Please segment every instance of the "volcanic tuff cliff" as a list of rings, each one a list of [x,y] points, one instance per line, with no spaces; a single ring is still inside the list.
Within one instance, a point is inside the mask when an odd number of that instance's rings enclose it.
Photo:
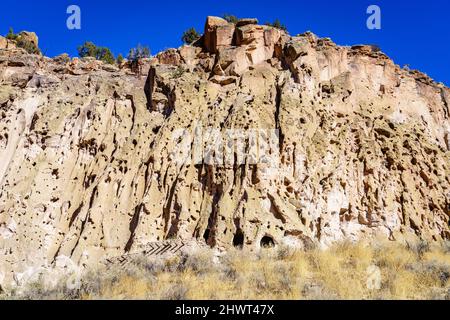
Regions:
[[[450,190],[450,89],[419,72],[401,69],[374,46],[343,47],[309,33],[292,37],[277,29],[258,25],[254,19],[243,19],[235,25],[215,17],[208,17],[203,37],[193,45],[165,51],[139,65],[141,77],[124,65],[120,68],[89,59],[50,58],[28,54],[2,37],[0,42],[0,283],[19,279],[28,270],[54,263],[60,257],[67,257],[77,264],[94,263],[106,256],[115,256],[134,250],[147,243],[172,238],[197,240],[219,248],[235,245],[258,248],[262,242],[309,244],[316,241],[325,246],[337,240],[381,237],[399,241],[415,237],[437,241],[449,238]],[[181,162],[177,156],[179,142],[199,127],[217,129],[224,135],[232,129],[244,132],[254,129],[278,130],[278,143],[268,147],[267,153],[279,155],[278,166],[248,161],[249,151],[242,159],[223,164],[195,163],[188,157]],[[251,147],[250,139],[244,138],[246,151]],[[202,143],[208,146],[216,144],[206,139]]]

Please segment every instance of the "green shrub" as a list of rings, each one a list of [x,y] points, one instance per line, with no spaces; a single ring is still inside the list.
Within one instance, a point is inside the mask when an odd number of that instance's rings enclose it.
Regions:
[[[102,61],[109,64],[114,64],[115,60],[114,56],[108,47],[103,47],[97,46],[93,43],[87,41],[82,45],[78,47],[78,53],[80,57],[93,57],[98,60]]]
[[[6,39],[12,40],[16,40],[18,37],[18,35],[14,33],[12,26],[11,28],[10,26],[8,34],[6,35]]]
[[[143,46],[139,43],[136,48],[131,48],[128,55],[128,59],[130,62],[130,66],[132,71],[139,75],[140,75],[142,71],[142,67],[140,63],[140,60],[144,58],[149,58],[150,56],[150,50],[148,46]]]
[[[135,48],[131,48],[128,55],[128,59],[131,61],[137,61],[137,60],[150,57],[150,50],[148,46],[143,46],[140,44],[138,44]]]
[[[80,46],[77,48],[79,56],[83,58],[86,57],[96,57],[97,53],[97,47],[94,43],[90,42],[86,42],[81,46]]]
[[[200,34],[196,31],[196,29],[192,27],[184,32],[181,39],[185,44],[191,44],[196,41],[200,38]]]
[[[25,49],[28,53],[33,54],[41,54],[40,50],[34,43],[24,39],[19,35],[15,33],[12,27],[10,27],[9,30],[8,34],[6,35],[6,39],[11,40],[16,42],[17,47]]]
[[[62,53],[64,54],[59,55],[55,57],[54,56],[54,61],[58,62],[59,63],[66,63],[70,62],[70,56],[66,53]]]
[[[285,25],[281,23],[279,19],[276,19],[273,23],[267,22],[266,21],[265,25],[274,27],[275,28],[285,31],[287,31],[287,27]]]
[[[109,48],[105,47],[100,47],[102,48],[99,48],[97,59],[109,64],[114,64],[115,62],[115,58]]]
[[[121,65],[124,59],[123,55],[121,54],[120,53],[117,57],[116,62],[118,65]]]
[[[224,14],[223,17],[227,22],[235,24],[237,23],[239,19],[236,16],[228,14]]]

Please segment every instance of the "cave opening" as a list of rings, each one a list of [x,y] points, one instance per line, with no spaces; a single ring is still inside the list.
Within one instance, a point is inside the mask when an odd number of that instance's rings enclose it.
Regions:
[[[244,234],[241,229],[237,229],[237,230],[233,238],[233,246],[235,247],[242,248],[244,243]]]
[[[267,235],[263,237],[260,242],[260,247],[263,248],[271,248],[275,246],[275,243],[273,237]]]
[[[207,242],[208,242],[209,237],[210,233],[210,229],[209,228],[205,230],[203,237],[206,243]]]

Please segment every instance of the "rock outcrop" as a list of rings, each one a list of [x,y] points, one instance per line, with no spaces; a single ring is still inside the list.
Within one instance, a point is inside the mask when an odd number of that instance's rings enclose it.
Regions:
[[[38,38],[35,32],[23,31],[18,34],[18,39],[27,42],[32,43],[36,48],[40,47],[38,45]]]
[[[16,47],[15,42],[7,39],[7,38],[0,36],[0,49],[11,49]]]
[[[0,49],[6,49],[8,44],[7,39],[1,36],[0,37]]]
[[[450,89],[420,73],[401,69],[384,54],[371,46],[339,47],[329,39],[320,39],[310,32],[292,37],[279,29],[257,25],[255,20],[247,19],[234,25],[215,17],[208,17],[202,40],[197,45],[168,50],[145,62],[144,76],[90,59],[51,58],[26,54],[22,49],[8,48],[0,38],[0,205],[0,279],[3,287],[19,285],[41,269],[65,261],[81,266],[97,263],[102,259],[138,250],[147,244],[170,239],[194,240],[222,249],[234,246],[257,248],[266,244],[294,243],[300,246],[315,242],[326,246],[336,241],[385,238],[396,242],[418,237],[430,241],[450,240]]]

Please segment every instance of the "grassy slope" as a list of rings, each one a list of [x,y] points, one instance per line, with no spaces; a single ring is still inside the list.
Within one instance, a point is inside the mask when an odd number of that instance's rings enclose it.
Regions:
[[[262,250],[258,255],[236,250],[218,258],[214,258],[212,251],[204,251],[188,256],[174,257],[168,260],[150,261],[142,257],[135,260],[125,268],[109,268],[107,272],[103,270],[92,270],[83,276],[80,289],[67,289],[65,280],[56,288],[47,291],[40,283],[31,284],[21,295],[11,298],[52,299],[94,299],[98,298],[115,299],[450,299],[450,249],[449,242],[441,246],[421,243],[408,246],[391,243],[374,246],[368,246],[362,243],[356,244],[343,243],[324,251],[313,249],[305,251],[296,251],[283,247]],[[381,277],[376,277],[379,269]]]

